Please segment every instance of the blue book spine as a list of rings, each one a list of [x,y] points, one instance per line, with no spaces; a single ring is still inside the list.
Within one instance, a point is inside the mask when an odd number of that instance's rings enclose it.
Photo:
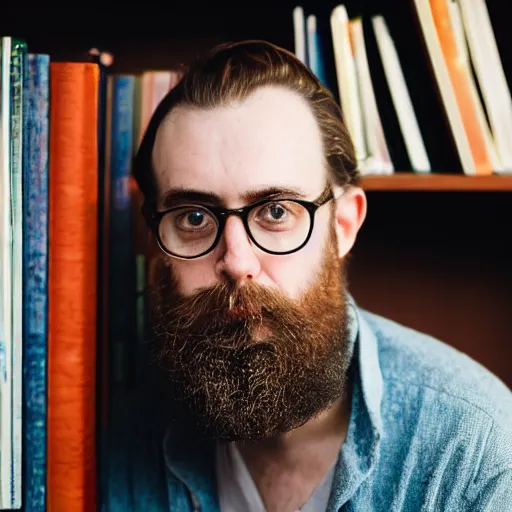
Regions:
[[[24,468],[23,502],[25,512],[45,512],[46,494],[47,390],[48,264],[48,177],[49,143],[49,55],[28,54],[26,79],[24,86],[23,166],[23,360],[24,391],[23,396],[24,421],[23,438]]]
[[[131,173],[133,149],[133,120],[135,77],[130,75],[112,75],[111,147],[110,158],[110,214],[109,279],[109,349],[107,442],[106,447],[106,480],[103,484],[101,510],[111,512],[133,509],[131,499],[133,491],[129,467],[131,449],[127,440],[126,430],[131,428],[130,423],[125,416],[127,403],[127,386],[130,356],[135,346],[135,274],[132,239],[133,235],[129,181]]]
[[[133,305],[135,296],[134,281],[133,247],[132,243],[133,235],[131,212],[131,201],[129,183],[133,153],[132,142],[135,76],[127,75],[113,76],[113,95],[111,159],[110,236],[110,266],[109,270],[110,288],[110,341],[113,352],[111,369],[113,380],[118,384],[126,384],[128,379],[128,353],[133,351],[134,341],[130,343],[134,338],[135,324],[134,320],[135,310]]]
[[[308,61],[310,69],[317,77],[326,88],[330,88],[326,75],[324,51],[323,50],[323,41],[317,26],[314,31],[310,30],[307,31],[307,35]]]

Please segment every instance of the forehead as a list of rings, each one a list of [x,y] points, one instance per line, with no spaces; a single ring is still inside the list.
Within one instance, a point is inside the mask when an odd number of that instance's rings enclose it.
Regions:
[[[310,108],[299,95],[291,91],[275,87],[265,87],[257,90],[247,98],[237,103],[211,109],[177,108],[164,120],[157,133],[153,153],[153,163],[159,196],[173,188],[184,188],[213,193],[219,196],[226,202],[237,201],[240,196],[252,190],[273,186],[293,187],[304,191],[305,195],[313,197],[322,191],[325,185],[326,177],[320,130]]]

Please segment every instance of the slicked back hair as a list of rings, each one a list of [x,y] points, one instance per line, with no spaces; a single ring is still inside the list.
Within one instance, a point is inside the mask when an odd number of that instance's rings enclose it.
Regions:
[[[265,41],[244,41],[220,45],[186,69],[181,80],[163,99],[152,116],[134,161],[134,177],[144,197],[144,209],[146,213],[155,208],[157,193],[152,162],[153,148],[158,128],[169,113],[179,106],[201,109],[212,109],[243,100],[258,88],[266,86],[280,86],[299,94],[310,107],[320,129],[326,166],[332,183],[339,185],[358,185],[359,177],[353,144],[343,120],[342,113],[332,94],[302,62],[291,52]]]

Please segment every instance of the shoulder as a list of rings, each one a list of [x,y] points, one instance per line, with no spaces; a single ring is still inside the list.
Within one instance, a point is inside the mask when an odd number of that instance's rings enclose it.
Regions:
[[[446,509],[460,509],[461,503],[470,504],[473,510],[483,510],[492,503],[500,510],[512,510],[512,494],[508,491],[512,478],[512,391],[494,374],[469,356],[440,340],[364,310],[360,310],[360,315],[373,334],[377,344],[378,358],[384,386],[381,410],[385,433],[382,449],[388,465],[395,463],[397,473],[415,474],[423,472],[429,475],[429,481],[439,483],[433,486],[432,496],[446,504]]]
[[[512,440],[512,391],[494,374],[469,356],[440,340],[391,320],[361,309],[360,314],[368,324],[377,341],[379,362],[384,382],[388,387],[394,385],[401,387],[405,386],[432,393],[437,399],[449,404],[452,408],[483,416],[496,427],[508,430]]]

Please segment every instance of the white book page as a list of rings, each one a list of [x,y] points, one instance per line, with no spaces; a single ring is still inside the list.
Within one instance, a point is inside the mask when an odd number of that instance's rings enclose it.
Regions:
[[[364,165],[363,173],[382,174],[391,174],[393,171],[393,165],[388,150],[374,93],[366,51],[364,37],[362,20],[360,18],[350,22],[350,27],[352,38],[354,43],[355,63],[358,76],[358,80],[361,103],[361,110],[365,128],[364,129],[368,151],[368,155]]]
[[[303,64],[307,65],[306,37],[305,32],[305,21],[303,8],[300,6],[296,6],[293,10],[294,47],[294,52],[297,57]]]
[[[334,55],[337,78],[340,95],[340,102],[345,123],[352,138],[355,147],[357,162],[363,163],[367,156],[367,151],[364,133],[364,127],[362,118],[356,69],[350,41],[349,21],[347,12],[345,6],[339,5],[333,9],[330,19],[334,51]]]
[[[372,23],[375,33],[378,48],[387,81],[408,155],[411,162],[412,170],[416,172],[431,172],[431,166],[418,123],[399,59],[394,43],[390,35],[385,19],[381,16],[372,17]]]
[[[2,230],[2,245],[1,249],[2,259],[1,280],[3,285],[1,306],[3,310],[3,345],[0,349],[0,492],[0,509],[11,509],[12,434],[12,288],[12,257],[11,206],[10,147],[10,70],[11,40],[8,36],[1,39],[0,102],[0,118],[1,122],[0,147],[2,190],[1,202],[4,214]]]

